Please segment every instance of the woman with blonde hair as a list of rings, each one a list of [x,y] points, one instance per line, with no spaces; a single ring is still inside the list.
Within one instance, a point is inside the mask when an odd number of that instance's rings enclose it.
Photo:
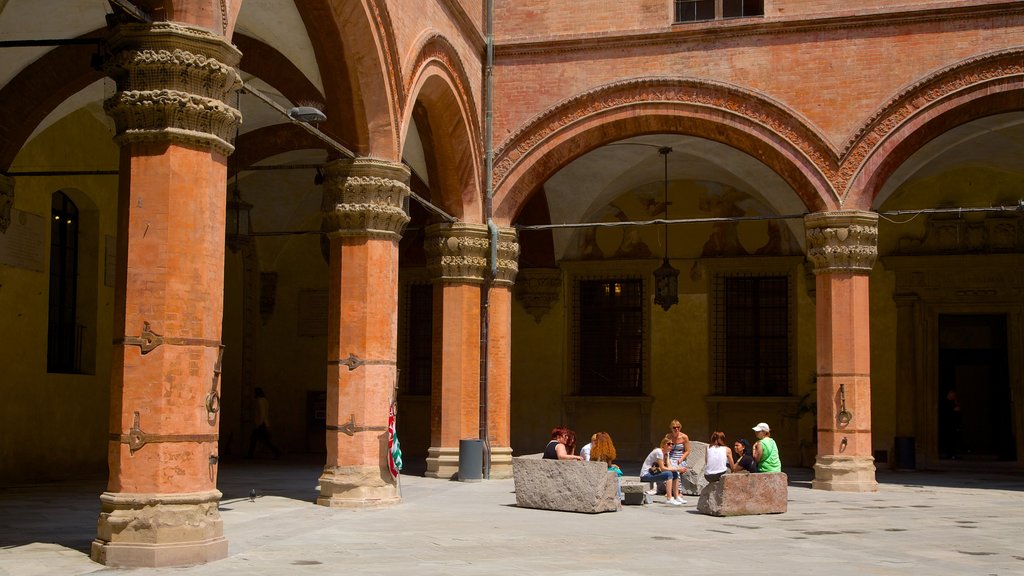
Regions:
[[[679,496],[680,468],[670,461],[669,454],[673,441],[667,436],[661,440],[660,445],[652,450],[645,460],[641,467],[640,482],[654,483],[663,482],[666,490],[666,504],[678,506],[687,502]]]
[[[665,436],[672,441],[672,446],[669,455],[671,461],[674,466],[681,469],[681,473],[685,472],[688,468],[687,461],[690,451],[688,436],[681,431],[681,424],[679,420],[672,420],[670,423],[670,432]]]

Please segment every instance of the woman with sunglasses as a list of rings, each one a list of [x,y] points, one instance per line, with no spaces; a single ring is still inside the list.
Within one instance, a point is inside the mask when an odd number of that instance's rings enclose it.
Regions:
[[[681,432],[681,423],[677,420],[673,420],[670,424],[670,430],[666,437],[672,441],[672,446],[669,455],[669,459],[673,466],[680,469],[680,474],[685,473],[688,468],[687,461],[690,451],[689,440],[687,435]]]

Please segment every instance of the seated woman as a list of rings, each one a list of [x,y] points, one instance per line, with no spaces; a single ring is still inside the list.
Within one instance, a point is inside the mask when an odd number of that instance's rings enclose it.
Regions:
[[[669,454],[673,441],[667,437],[661,440],[660,446],[653,449],[646,459],[641,467],[640,482],[664,482],[666,491],[666,503],[677,506],[687,502],[679,497],[679,488],[680,468],[669,462]]]
[[[736,453],[734,463],[731,467],[733,472],[737,472],[746,471],[750,473],[757,473],[757,464],[750,453],[749,446],[749,442],[745,439],[739,439],[735,442],[733,447]]]
[[[704,475],[708,482],[716,482],[720,479],[722,475],[729,471],[734,465],[732,454],[726,444],[726,438],[724,432],[716,431],[712,435],[706,451],[706,459]]]
[[[551,439],[545,448],[543,454],[543,459],[574,460],[582,460],[581,456],[571,454],[566,448],[565,442],[570,431],[564,427],[555,427],[551,433]]]
[[[618,476],[622,477],[622,471],[614,462],[617,455],[616,450],[608,433],[604,432],[595,433],[592,447],[590,453],[590,460],[603,462],[608,465],[609,470],[614,471]]]

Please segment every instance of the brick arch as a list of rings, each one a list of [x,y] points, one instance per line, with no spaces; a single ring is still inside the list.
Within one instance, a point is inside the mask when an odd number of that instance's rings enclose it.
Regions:
[[[848,144],[840,172],[834,176],[838,189],[844,191],[843,207],[867,210],[894,171],[923,145],[950,129],[987,116],[1016,111],[1024,111],[1024,49],[1013,49],[986,54],[965,60],[931,74],[902,91],[879,110]]]
[[[392,161],[399,160],[401,105],[403,98],[401,74],[391,20],[384,0],[295,0],[295,4],[305,25],[319,65],[329,112],[328,121],[321,127],[329,133],[338,135],[353,146],[353,151],[361,155]]]
[[[203,27],[218,32],[228,38],[233,30],[243,0],[237,0],[233,2],[226,0],[136,0],[136,5],[150,14],[157,20],[163,20]]]
[[[420,105],[430,125],[431,142],[424,144],[432,153],[432,199],[454,215],[468,222],[482,222],[481,201],[481,176],[479,172],[482,155],[478,118],[469,88],[469,81],[461,62],[451,45],[441,35],[429,34],[421,39],[418,51],[409,75],[409,99],[406,103],[403,134],[410,130],[414,106]]]
[[[837,155],[824,138],[805,120],[783,106],[765,97],[729,84],[693,79],[656,77],[633,79],[602,86],[569,99],[540,114],[502,144],[495,154],[495,219],[504,224],[513,220],[536,190],[559,169],[588,151],[611,142],[639,135],[657,133],[680,133],[722,142],[753,156],[777,172],[795,191],[809,211],[835,209],[840,200],[818,166],[836,165]]]
[[[0,170],[7,171],[27,139],[48,114],[69,97],[105,76],[91,66],[91,59],[96,50],[93,46],[72,46],[55,47],[27,66],[0,90]],[[106,30],[98,30],[82,36],[82,38],[99,38],[106,34]]]

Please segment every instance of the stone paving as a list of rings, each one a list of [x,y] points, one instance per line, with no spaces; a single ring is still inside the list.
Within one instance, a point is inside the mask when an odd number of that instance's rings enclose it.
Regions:
[[[95,574],[140,575],[159,574],[206,575],[401,574],[405,575],[532,574],[606,575],[660,573],[735,575],[763,574],[904,575],[1024,575],[1024,478],[1018,473],[878,472],[878,493],[854,494],[810,490],[810,470],[790,469],[789,508],[786,514],[721,518],[696,514],[696,496],[679,508],[659,503],[593,515],[516,508],[511,479],[466,483],[402,476],[403,502],[397,507],[379,510],[335,510],[314,505],[319,464],[285,459],[279,462],[226,462],[221,471],[222,517],[230,546],[227,560],[189,568],[112,569],[90,562],[87,551],[94,534],[103,480],[0,488],[0,575],[25,576]],[[250,502],[250,490],[256,489],[259,497]]]

